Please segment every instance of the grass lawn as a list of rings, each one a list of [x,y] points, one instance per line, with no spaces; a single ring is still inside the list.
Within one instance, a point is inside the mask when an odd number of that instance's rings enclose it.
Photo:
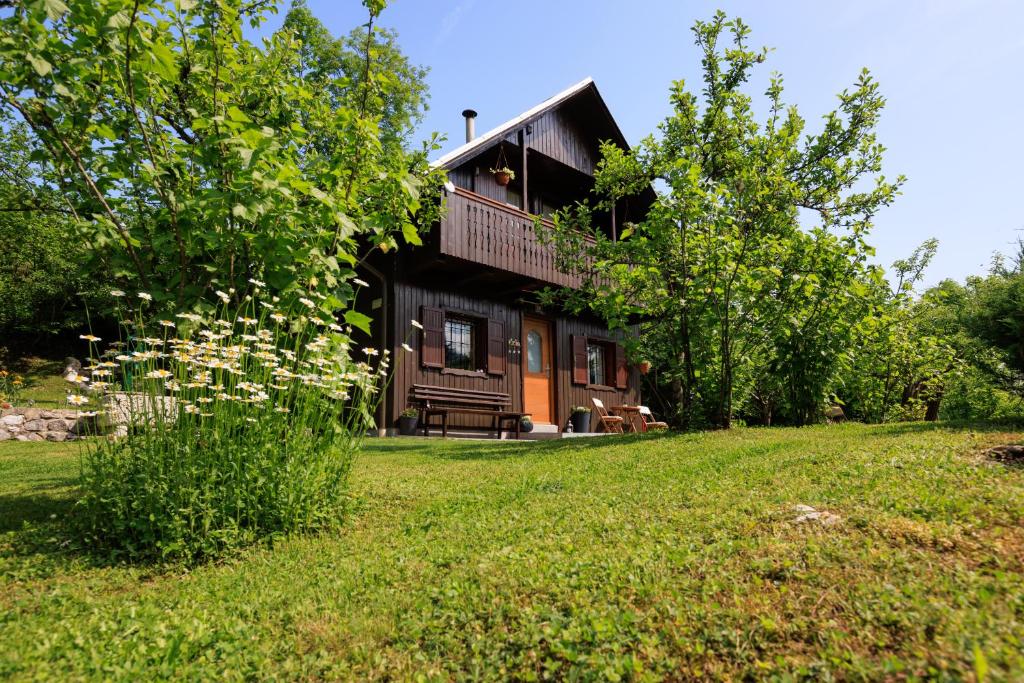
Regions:
[[[987,462],[977,454],[988,445],[1021,441],[1022,435],[996,427],[960,428],[916,424],[869,427],[855,425],[519,444],[375,439],[358,459],[352,482],[353,515],[339,534],[289,539],[223,563],[193,568],[107,566],[67,544],[61,521],[71,513],[78,453],[74,445],[0,443],[0,677],[46,679],[199,679],[466,678],[715,678],[848,679],[904,678],[1022,680],[1024,668],[1024,469]],[[839,514],[838,525],[793,524],[796,503]]]

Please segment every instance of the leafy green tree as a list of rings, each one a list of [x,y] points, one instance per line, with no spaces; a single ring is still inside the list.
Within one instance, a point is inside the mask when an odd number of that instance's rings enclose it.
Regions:
[[[962,344],[970,349],[970,362],[1001,390],[1024,398],[1024,241],[1021,241],[1017,255],[1009,261],[998,254],[987,277],[971,277],[961,289],[962,304],[959,319],[962,331],[969,341]]]
[[[367,76],[375,80],[379,96],[367,103],[379,120],[382,143],[402,148],[407,143],[416,125],[420,123],[427,107],[428,95],[426,83],[427,69],[411,63],[399,48],[396,32],[374,25],[370,31],[357,27],[344,37],[335,38],[309,9],[304,0],[296,0],[286,14],[282,30],[290,32],[300,41],[299,58],[294,67],[296,76],[327,90],[335,106],[358,106],[358,99],[368,90],[364,87]],[[374,66],[367,71],[368,60]]]
[[[0,335],[6,340],[16,336],[27,338],[56,333],[81,325],[85,319],[82,294],[97,288],[97,284],[82,275],[81,265],[86,253],[86,246],[77,235],[66,204],[45,178],[43,169],[29,157],[34,144],[31,135],[24,123],[6,120],[0,115],[0,303]]]
[[[245,38],[243,28],[259,26],[275,2],[241,3],[231,0],[46,0],[18,3],[0,22],[0,100],[30,126],[42,145],[38,156],[50,164],[72,215],[90,248],[94,268],[111,273],[115,283],[145,288],[163,307],[189,307],[221,289],[241,299],[256,279],[293,298],[313,285],[331,292],[323,307],[342,308],[352,292],[346,282],[367,250],[420,242],[413,214],[433,211],[434,201],[423,201],[424,191],[436,191],[439,181],[426,162],[427,148],[411,154],[388,142],[381,118],[390,94],[407,86],[381,72],[374,49],[366,53],[361,78],[342,99],[303,69],[303,46],[293,30],[281,30],[258,46]],[[366,0],[369,20],[364,30],[371,38],[384,1]],[[365,327],[366,318],[350,310],[349,322]]]
[[[759,363],[782,361],[782,344],[801,351],[804,366],[787,368],[790,397],[800,397],[799,419],[808,420],[824,400],[825,387],[808,382],[817,370],[811,352],[834,357],[842,352],[845,325],[826,325],[843,317],[849,301],[863,295],[854,287],[865,279],[865,259],[872,252],[864,241],[876,212],[893,201],[903,180],[888,181],[881,173],[883,149],[874,132],[884,101],[873,78],[863,71],[852,89],[839,94],[839,108],[825,116],[823,130],[809,135],[795,107],[784,104],[782,78],[774,74],[767,90],[767,119],[757,123],[751,98],[743,91],[754,67],[764,61],[768,51],[747,48],[748,26],[719,12],[710,22],[698,22],[692,31],[703,56],[703,86],[698,96],[678,81],[671,90],[672,114],[659,126],[660,137],[649,137],[629,153],[606,144],[597,172],[595,206],[573,207],[556,217],[553,238],[561,265],[584,275],[589,285],[581,292],[562,295],[572,307],[592,307],[614,325],[625,325],[638,317],[644,320],[645,354],[660,365],[659,376],[668,389],[681,426],[704,424],[727,427],[755,389]],[[594,209],[603,210],[657,182],[661,192],[645,220],[625,227],[617,241],[594,226]]]

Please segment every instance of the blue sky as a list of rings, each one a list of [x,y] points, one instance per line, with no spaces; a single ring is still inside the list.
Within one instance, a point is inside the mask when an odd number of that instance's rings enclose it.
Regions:
[[[925,284],[985,272],[995,250],[1010,251],[1024,224],[1024,171],[1024,3],[1019,0],[979,0],[804,2],[641,0],[600,0],[582,1],[392,0],[381,23],[398,31],[403,49],[413,61],[430,68],[431,108],[421,128],[424,136],[434,130],[448,135],[447,151],[463,141],[461,111],[469,106],[479,112],[477,131],[485,131],[587,76],[592,76],[630,143],[653,131],[668,112],[668,84],[679,78],[699,89],[700,63],[689,28],[696,19],[711,17],[718,7],[752,27],[751,44],[775,48],[751,89],[761,93],[772,69],[785,77],[787,101],[798,106],[813,132],[823,114],[834,106],[836,93],[851,85],[862,66],[871,69],[888,101],[878,134],[887,149],[886,175],[907,175],[903,197],[878,217],[872,239],[883,265],[909,254],[916,245],[933,235],[941,242]],[[362,6],[356,1],[308,0],[312,11],[337,35],[366,20]]]

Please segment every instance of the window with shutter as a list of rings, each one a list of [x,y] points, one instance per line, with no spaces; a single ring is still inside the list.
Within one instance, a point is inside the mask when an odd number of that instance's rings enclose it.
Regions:
[[[421,311],[421,322],[423,326],[421,334],[421,363],[424,367],[443,368],[444,364],[445,345],[444,340],[444,314],[441,309],[422,306]]]

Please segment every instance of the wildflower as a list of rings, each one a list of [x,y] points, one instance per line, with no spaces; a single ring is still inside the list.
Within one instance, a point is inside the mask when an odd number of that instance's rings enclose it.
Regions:
[[[247,326],[256,324],[258,322],[256,319],[242,316],[244,317],[238,317],[238,321]]]
[[[413,348],[406,343],[402,343],[402,348],[407,352],[411,353],[414,351]]]
[[[145,292],[138,292],[137,294],[138,298],[139,298],[145,301],[152,301],[153,297],[149,294]]]
[[[362,349],[363,353],[369,356],[374,356],[378,355],[378,351],[375,349],[371,347],[366,347]]]
[[[254,278],[249,278],[248,282],[258,287],[266,287],[265,283],[261,281]]]
[[[66,381],[76,384],[84,384],[88,382],[88,379],[74,371],[70,371],[65,377]]]
[[[79,406],[88,403],[88,398],[84,396],[75,394],[72,394],[67,397],[68,404]]]
[[[115,355],[115,359],[122,362],[130,362],[134,360],[132,356],[124,354],[120,354],[116,356]]]
[[[223,302],[227,303],[230,299],[229,295],[221,290],[216,290],[216,294]]]
[[[186,413],[195,414],[200,412],[200,410],[197,406],[193,405],[185,405],[184,410]]]
[[[146,374],[145,377],[151,379],[165,379],[173,375],[170,371],[163,369],[157,369],[159,370],[154,370]]]
[[[299,298],[299,302],[305,306],[311,309],[315,307],[315,303],[311,300],[303,297],[304,298]]]
[[[198,314],[192,313],[180,313],[175,315],[176,317],[194,322],[199,322],[203,319]]]
[[[123,297],[127,295],[124,291],[117,289],[113,289],[109,292],[111,296],[116,297]]]
[[[369,287],[369,284],[363,280],[356,278],[354,280],[353,278],[353,283],[359,286],[364,287]]]
[[[275,406],[274,411],[280,413],[289,413],[290,409],[286,407],[279,406]]]
[[[93,343],[101,341],[101,338],[91,334],[87,334],[85,335],[80,335],[80,339],[86,340],[91,343]]]
[[[92,377],[108,377],[111,375],[111,371],[107,369],[95,369],[91,371]]]
[[[416,320],[414,319],[412,320],[411,321],[411,325],[416,328],[422,330],[423,330],[423,325]]]
[[[283,315],[279,313],[274,313],[269,316],[276,322],[279,323],[283,323],[287,318]]]
[[[162,326],[166,328],[171,328],[175,327],[175,323],[169,320],[160,320],[159,323]]]

